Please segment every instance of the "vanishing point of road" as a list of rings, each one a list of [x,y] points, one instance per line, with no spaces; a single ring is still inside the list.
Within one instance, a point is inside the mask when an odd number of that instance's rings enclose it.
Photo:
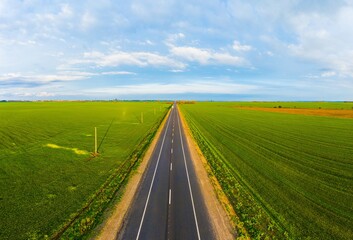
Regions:
[[[209,217],[197,179],[180,119],[176,104],[174,104],[152,155],[148,166],[142,179],[134,200],[122,227],[117,236],[117,239],[143,239],[150,240],[169,239],[184,240],[215,239],[210,222]]]

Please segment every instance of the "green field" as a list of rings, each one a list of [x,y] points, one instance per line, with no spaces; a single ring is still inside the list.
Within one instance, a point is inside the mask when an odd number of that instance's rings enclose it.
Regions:
[[[44,234],[50,235],[59,229],[91,199],[97,195],[97,191],[103,187],[114,186],[113,178],[119,177],[120,166],[125,160],[132,161],[137,159],[146,146],[165,115],[170,104],[155,102],[24,102],[20,103],[13,102],[9,103],[0,103],[0,232],[0,239],[12,239],[43,238]],[[94,158],[90,155],[94,150],[94,126],[98,129],[99,156]],[[84,231],[93,220],[87,217],[80,222],[79,231]],[[106,203],[113,195],[114,191],[110,189],[109,194],[98,201]],[[88,210],[91,215],[99,208],[89,207]],[[143,123],[141,123],[141,111],[143,115]]]
[[[353,239],[353,119],[344,119],[328,117],[297,115],[249,110],[232,107],[241,105],[246,106],[272,107],[279,106],[317,108],[352,109],[353,103],[240,103],[203,102],[194,104],[181,104],[180,107],[190,127],[195,138],[238,216],[238,235],[247,235],[257,239]]]

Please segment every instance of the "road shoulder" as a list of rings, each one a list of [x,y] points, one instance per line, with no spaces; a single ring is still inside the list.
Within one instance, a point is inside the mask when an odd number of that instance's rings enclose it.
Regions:
[[[137,169],[132,172],[129,180],[124,190],[121,200],[117,203],[108,219],[103,224],[103,226],[100,231],[94,239],[101,240],[116,239],[117,234],[121,227],[124,219],[130,207],[144,173],[147,167],[152,154],[156,146],[158,140],[168,118],[170,114],[170,109],[168,113],[159,127],[159,128],[143,159]]]
[[[208,176],[211,170],[205,158],[193,138],[190,130],[186,122],[182,113],[178,108],[179,115],[181,120],[182,127],[183,127],[189,148],[191,156],[192,162],[194,166],[196,174],[201,190],[202,194],[204,197],[207,210],[210,216],[212,226],[213,226],[216,237],[223,240],[235,238],[235,233],[234,231],[235,227],[231,225],[230,217],[236,213],[230,209],[225,212],[225,208],[230,208],[227,206],[230,206],[228,200],[222,190],[217,180],[214,176]]]

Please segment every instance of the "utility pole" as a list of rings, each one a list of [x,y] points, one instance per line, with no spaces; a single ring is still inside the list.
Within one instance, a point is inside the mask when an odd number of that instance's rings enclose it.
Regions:
[[[95,149],[94,153],[97,154],[97,127],[95,127]]]

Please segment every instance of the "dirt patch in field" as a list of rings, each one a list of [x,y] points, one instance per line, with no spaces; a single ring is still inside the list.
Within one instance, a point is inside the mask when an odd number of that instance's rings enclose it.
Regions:
[[[210,215],[211,222],[214,229],[215,234],[218,239],[226,240],[227,239],[234,239],[236,235],[235,226],[232,226],[230,219],[234,217],[235,213],[230,204],[227,198],[223,192],[219,183],[213,174],[211,174],[211,169],[199,148],[192,137],[191,132],[183,116],[179,110],[181,122],[185,131],[185,135],[187,139],[187,143],[189,147],[192,160],[200,186],[201,186],[202,195],[204,196],[207,209]]]
[[[55,144],[49,144],[49,143],[43,146],[55,149],[61,149],[73,151],[75,154],[82,155],[88,155],[89,153],[87,151],[78,149],[79,148],[72,148],[59,146]]]
[[[148,160],[150,159],[157,142],[159,138],[166,121],[169,118],[170,110],[160,126],[152,142],[143,159],[138,167],[135,171],[131,173],[131,177],[128,182],[125,188],[124,187],[124,192],[122,198],[114,208],[111,214],[107,220],[103,223],[103,227],[98,231],[100,231],[98,235],[93,238],[99,240],[115,239],[126,215],[132,202],[138,187],[141,179],[145,170],[148,165]]]
[[[324,116],[342,118],[353,118],[353,110],[345,110],[325,109],[312,109],[282,108],[270,108],[250,107],[235,107],[237,108],[249,110],[253,110],[269,112],[287,113],[290,114],[308,115],[315,116]]]

